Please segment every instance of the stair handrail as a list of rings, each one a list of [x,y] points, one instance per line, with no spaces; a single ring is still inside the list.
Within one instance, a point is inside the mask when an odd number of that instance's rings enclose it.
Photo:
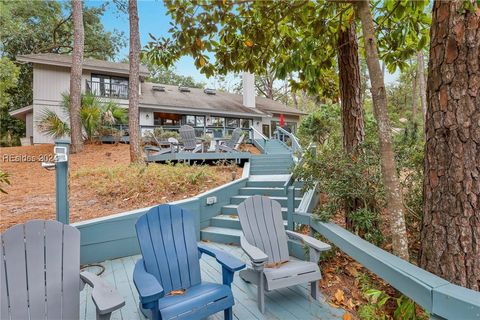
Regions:
[[[261,132],[257,129],[255,127],[251,126],[250,128],[253,132],[253,139],[255,139],[255,133],[257,133],[262,139],[266,141],[270,139],[267,137]]]
[[[252,143],[264,153],[266,153],[265,149],[266,147],[267,141],[270,139],[267,137],[261,132],[257,129],[255,127],[251,126],[250,128],[252,131]],[[256,139],[255,134],[257,134],[261,138],[263,143],[261,145]]]
[[[293,153],[298,152],[299,156],[299,158],[301,158],[303,151],[298,139],[294,134],[286,130],[281,127],[277,127],[275,132],[277,136],[278,139],[283,142],[280,138],[280,132],[283,136],[287,135],[290,139],[292,143],[292,151],[295,152]]]

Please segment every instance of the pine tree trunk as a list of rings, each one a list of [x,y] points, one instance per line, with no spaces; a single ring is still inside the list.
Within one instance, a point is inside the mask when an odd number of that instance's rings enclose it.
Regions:
[[[364,139],[364,120],[361,90],[361,85],[360,66],[358,52],[358,44],[356,34],[355,22],[352,22],[348,28],[343,30],[339,27],[338,39],[337,43],[338,51],[339,78],[340,86],[340,95],[342,111],[343,146],[346,153],[351,154],[355,154],[358,152],[357,147]],[[349,217],[351,213],[362,207],[360,199],[351,199],[346,203],[345,222],[347,229],[352,229],[352,222]]]
[[[412,118],[411,120],[414,125],[417,123],[417,89],[418,85],[417,76],[415,73],[413,77],[412,90]]]
[[[72,57],[72,62],[70,80],[70,115],[71,141],[71,153],[77,153],[83,151],[83,140],[81,120],[80,116],[81,104],[81,91],[82,69],[83,60],[84,42],[83,8],[83,4],[81,0],[72,0],[72,11],[74,34],[74,45]]]
[[[420,99],[423,117],[423,118],[425,122],[425,117],[427,109],[426,87],[425,81],[424,60],[423,53],[424,52],[421,51],[417,52],[417,78],[419,94],[420,94]]]
[[[129,109],[128,114],[130,154],[130,162],[140,162],[142,158],[140,147],[139,111],[139,58],[140,51],[139,28],[139,21],[137,9],[137,0],[129,0],[128,4],[129,8],[130,36],[129,65],[129,86],[128,90],[129,98]]]
[[[387,212],[389,216],[390,227],[392,235],[392,246],[394,254],[406,260],[409,260],[408,245],[404,213],[403,197],[396,171],[396,167],[391,139],[391,127],[388,115],[387,106],[387,99],[383,74],[380,65],[372,15],[368,0],[354,2],[356,8],[357,16],[361,19],[366,55],[366,60],[369,72],[374,113],[378,126],[378,130],[381,160],[382,176],[386,195],[387,205]]]
[[[480,291],[480,15],[462,9],[463,1],[456,1],[436,1],[433,6],[430,48],[429,70],[427,87],[428,105],[425,128],[426,146],[424,188],[424,214],[421,235],[421,253],[420,264],[423,268],[459,285]]]
[[[343,145],[346,152],[349,153],[354,152],[356,147],[364,140],[364,125],[363,110],[361,92],[361,86],[360,67],[358,53],[358,45],[357,41],[355,24],[353,21],[349,27],[344,32],[339,28],[338,41],[338,60],[339,70],[340,92],[342,111]]]

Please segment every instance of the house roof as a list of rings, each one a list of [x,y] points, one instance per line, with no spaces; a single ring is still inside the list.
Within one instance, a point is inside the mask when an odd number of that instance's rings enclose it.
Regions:
[[[33,105],[29,105],[24,107],[10,111],[9,114],[14,117],[19,119],[23,119],[24,120],[27,114],[31,112],[33,112]]]
[[[70,67],[72,63],[72,56],[70,55],[49,53],[42,54],[37,54],[19,55],[15,58],[18,61],[41,64],[59,66]],[[101,71],[127,75],[129,74],[129,64],[127,63],[113,62],[95,59],[85,58],[83,64],[83,69],[88,70]],[[141,64],[139,74],[144,77],[148,76],[149,74],[147,67]]]
[[[203,89],[190,88],[190,92],[181,92],[177,86],[159,84],[144,82],[142,85],[142,93],[140,97],[140,104],[144,107],[163,109],[174,111],[205,112],[216,114],[244,115],[261,117],[270,115],[273,113],[282,113],[292,115],[303,115],[303,112],[288,107],[276,101],[260,97],[256,97],[256,108],[248,108],[243,105],[243,95],[216,91],[216,95],[206,94]],[[166,91],[153,91],[152,86],[163,86]]]

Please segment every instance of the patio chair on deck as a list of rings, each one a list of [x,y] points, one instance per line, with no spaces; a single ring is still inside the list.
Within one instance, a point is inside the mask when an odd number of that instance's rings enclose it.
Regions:
[[[201,319],[223,310],[225,319],[232,319],[232,308],[234,301],[230,286],[233,280],[234,272],[244,268],[246,264],[224,252],[197,243],[193,215],[177,206],[164,204],[151,209],[136,222],[136,229],[142,255],[142,259],[136,262],[133,277],[134,283],[139,293],[141,310],[147,317],[155,319]],[[222,272],[223,284],[210,283],[201,281],[199,258],[202,253],[215,257],[218,263],[222,264]]]
[[[158,146],[146,146],[144,147],[144,151],[146,154],[151,156],[177,152],[179,144],[178,140],[172,137],[171,137],[164,141],[159,141],[155,139]]]
[[[218,143],[216,146],[216,152],[220,151],[233,152],[239,151],[238,149],[244,138],[243,131],[241,128],[237,128],[233,130],[231,138],[223,143]]]
[[[19,224],[10,228],[1,235],[0,256],[0,291],[1,295],[0,319],[79,319],[80,313],[80,293],[85,283],[93,287],[92,298],[96,306],[97,314],[97,319],[110,319],[111,312],[122,307],[125,303],[121,296],[101,278],[89,272],[80,272],[80,232],[75,228],[56,221],[33,220],[23,224]]]
[[[257,195],[249,198],[240,204],[237,209],[239,218],[244,235],[241,236],[241,247],[250,259],[252,267],[239,273],[243,280],[257,285],[257,298],[259,309],[263,313],[265,308],[264,301],[264,290],[268,291],[300,284],[310,282],[311,286],[311,294],[314,299],[319,298],[318,287],[318,281],[322,278],[318,263],[320,252],[331,249],[329,245],[309,236],[291,231],[285,230],[282,216],[281,205],[276,201],[264,196]],[[309,247],[310,262],[293,259],[289,256],[287,236],[301,242]]]
[[[203,141],[200,139],[196,137],[194,128],[188,125],[184,125],[179,128],[179,133],[182,139],[183,147],[182,146],[182,151],[186,151],[194,153],[203,151]]]

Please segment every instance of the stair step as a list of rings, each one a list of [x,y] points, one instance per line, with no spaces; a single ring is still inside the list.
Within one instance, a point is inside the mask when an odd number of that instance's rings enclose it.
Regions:
[[[214,217],[213,217],[210,222],[212,227],[227,228],[241,230],[241,225],[239,219],[237,215],[219,215]],[[287,225],[287,220],[284,220],[284,225]]]
[[[244,187],[239,190],[240,195],[256,195],[275,196],[284,196],[285,194],[285,189],[282,187]],[[296,191],[300,192],[300,188]]]
[[[231,204],[239,204],[246,200],[246,199],[250,197],[251,196],[243,195],[239,195],[235,196],[232,196],[230,199]],[[270,197],[270,199],[274,200],[278,202],[279,202],[282,207],[287,207],[287,202],[288,198],[286,196],[284,197]],[[297,207],[299,205],[302,198],[300,197],[295,197],[295,207]]]
[[[285,169],[252,169],[250,172],[250,174],[255,175],[264,175],[281,174],[288,174],[290,173],[290,169],[283,168]]]
[[[211,226],[201,230],[201,239],[204,240],[220,243],[230,244],[234,244],[239,245],[240,243],[240,236],[242,235],[242,231],[237,229],[226,228],[216,227]]]
[[[238,208],[238,204],[228,204],[230,205],[226,205],[221,208],[221,214],[224,215],[234,216],[238,215],[237,208]],[[287,211],[288,211],[286,207],[282,207],[281,209],[283,218],[286,219],[287,215]]]

